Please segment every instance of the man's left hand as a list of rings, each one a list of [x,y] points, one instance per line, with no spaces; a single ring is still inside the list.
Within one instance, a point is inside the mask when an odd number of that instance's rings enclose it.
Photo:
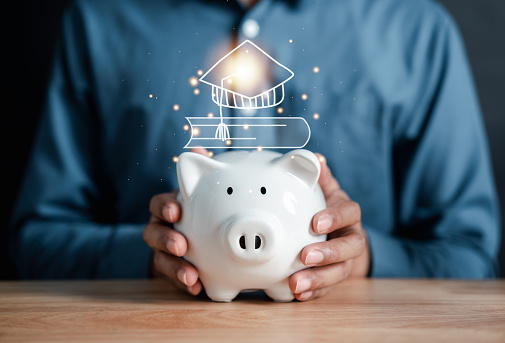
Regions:
[[[319,212],[313,217],[312,226],[313,231],[318,234],[328,234],[327,241],[306,246],[301,253],[301,260],[308,268],[293,274],[290,278],[289,283],[290,288],[298,300],[303,301],[314,299],[325,295],[337,284],[350,277],[367,277],[370,266],[370,255],[367,240],[366,233],[361,224],[361,213],[360,206],[349,198],[332,175],[323,156],[317,155],[321,162],[321,174],[319,182],[326,200],[327,208]]]

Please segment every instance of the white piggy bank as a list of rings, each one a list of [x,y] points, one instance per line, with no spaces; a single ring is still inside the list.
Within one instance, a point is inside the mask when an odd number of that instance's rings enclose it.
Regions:
[[[306,245],[326,240],[326,235],[317,235],[310,229],[313,215],[326,207],[324,197],[318,183],[320,172],[320,163],[314,154],[306,150],[294,150],[284,155],[269,151],[241,151],[227,152],[211,158],[196,153],[188,152],[179,155],[177,170],[182,208],[182,218],[175,228],[184,234],[188,241],[188,250],[185,258],[198,269],[200,279],[209,298],[215,301],[231,301],[243,290],[264,290],[267,295],[276,301],[290,301],[295,298],[288,285],[289,276],[305,267],[300,260],[300,252]]]

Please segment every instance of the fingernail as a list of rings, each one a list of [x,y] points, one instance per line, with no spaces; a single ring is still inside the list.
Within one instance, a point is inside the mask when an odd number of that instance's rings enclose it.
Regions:
[[[175,213],[175,208],[174,210],[173,206],[169,206],[168,209],[168,218],[170,223],[174,223]]]
[[[305,292],[299,295],[298,299],[302,301],[307,300],[312,297],[313,293],[312,291],[307,291],[309,292]]]
[[[187,282],[186,273],[184,269],[182,269],[178,271],[177,274],[178,279],[187,286],[188,286]]]
[[[167,244],[167,247],[169,251],[177,256],[180,256],[179,253],[176,241],[172,239],[170,239]]]
[[[306,257],[305,264],[306,266],[315,265],[323,261],[324,257],[323,253],[321,251],[314,249],[309,252]]]
[[[323,216],[319,218],[317,224],[317,229],[318,233],[323,233],[330,229],[332,222],[332,218],[329,216]]]
[[[295,293],[301,293],[307,291],[310,287],[311,285],[309,280],[307,279],[302,278],[297,281]]]

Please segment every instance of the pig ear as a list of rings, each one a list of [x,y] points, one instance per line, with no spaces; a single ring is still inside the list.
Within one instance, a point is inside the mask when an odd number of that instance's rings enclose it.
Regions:
[[[222,167],[222,163],[200,154],[192,152],[185,152],[178,157],[177,168],[177,174],[180,191],[183,199],[187,201],[192,195],[203,174],[209,171]]]
[[[290,174],[294,176],[305,184],[310,188],[313,189],[318,182],[321,168],[320,163],[316,155],[309,151],[304,149],[298,149],[287,153],[275,160],[274,163],[282,167]]]

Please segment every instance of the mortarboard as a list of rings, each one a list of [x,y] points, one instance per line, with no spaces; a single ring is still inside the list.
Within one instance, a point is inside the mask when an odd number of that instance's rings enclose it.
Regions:
[[[277,61],[256,45],[249,40],[245,40],[221,59],[208,70],[205,74],[201,76],[200,81],[212,86],[212,99],[218,106],[223,107],[247,109],[255,108],[256,109],[276,106],[282,102],[284,98],[284,83],[291,79],[295,75],[292,71]],[[275,75],[275,79],[281,80],[272,86],[267,83],[270,75]]]

